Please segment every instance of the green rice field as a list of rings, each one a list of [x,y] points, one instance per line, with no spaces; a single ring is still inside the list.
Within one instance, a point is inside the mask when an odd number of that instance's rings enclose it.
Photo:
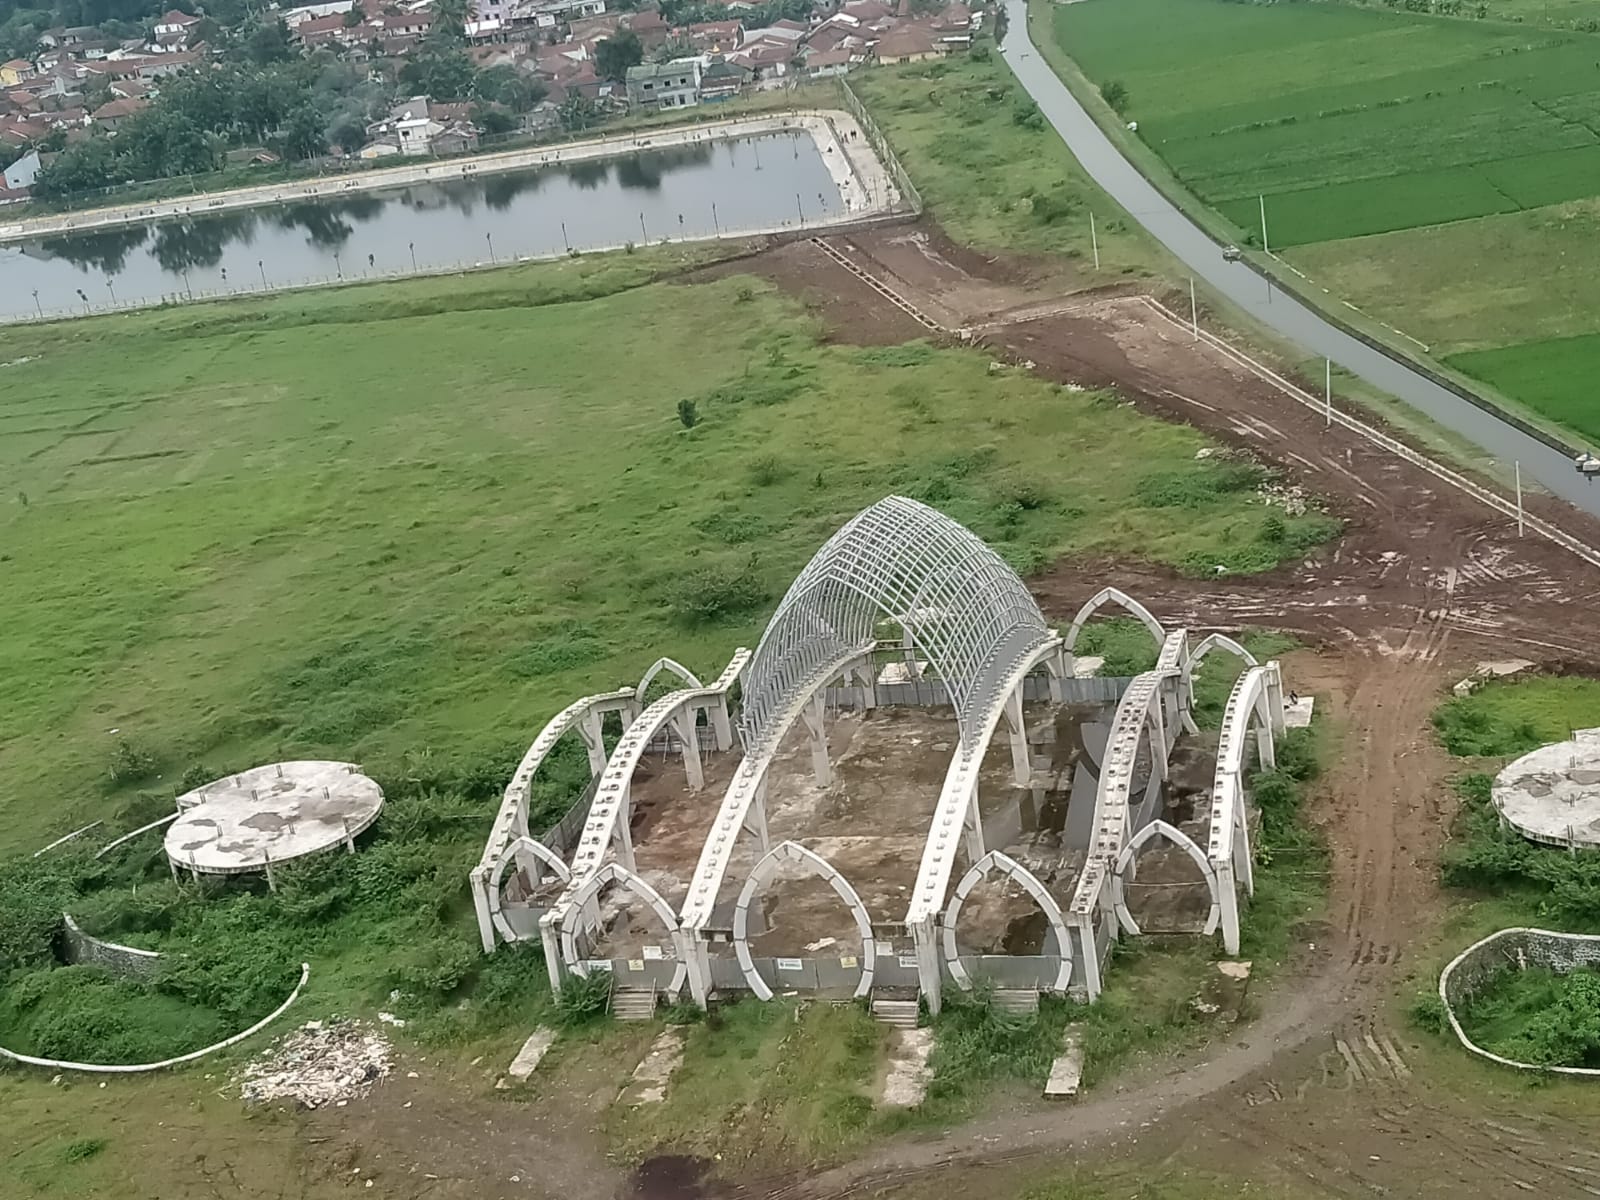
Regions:
[[[1252,5],[1210,0],[1089,0],[1056,11],[1057,39],[1093,81],[1120,81],[1129,93],[1124,113],[1189,188],[1247,231],[1258,228],[1258,197],[1266,196],[1269,244],[1284,247],[1536,207],[1600,193],[1600,44],[1587,35],[1487,21],[1451,20],[1328,4]]]

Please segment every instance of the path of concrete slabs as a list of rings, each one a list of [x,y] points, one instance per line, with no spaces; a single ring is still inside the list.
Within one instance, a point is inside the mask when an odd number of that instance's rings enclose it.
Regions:
[[[1575,731],[1571,740],[1541,747],[1508,764],[1497,776],[1492,793],[1493,802],[1503,820],[1532,841],[1572,848],[1600,847],[1600,728]]]
[[[217,780],[178,797],[179,817],[165,833],[165,850],[173,867],[196,874],[226,875],[265,871],[291,860],[340,846],[354,852],[353,839],[373,824],[383,805],[382,789],[353,763],[326,761],[294,761],[267,765]]]

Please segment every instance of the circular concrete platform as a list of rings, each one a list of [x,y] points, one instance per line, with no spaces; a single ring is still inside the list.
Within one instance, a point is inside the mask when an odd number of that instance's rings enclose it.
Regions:
[[[1505,766],[1496,778],[1492,793],[1493,803],[1505,821],[1531,840],[1564,847],[1600,847],[1600,728],[1575,731],[1572,740],[1539,748]]]
[[[268,765],[213,781],[178,798],[180,815],[165,834],[165,851],[174,866],[202,874],[233,874],[254,872],[346,843],[374,823],[384,803],[381,789],[354,764],[328,761],[295,761]]]

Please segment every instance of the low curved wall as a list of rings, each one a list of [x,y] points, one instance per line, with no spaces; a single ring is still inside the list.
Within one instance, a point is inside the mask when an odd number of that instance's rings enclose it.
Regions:
[[[1498,931],[1468,947],[1445,967],[1439,979],[1439,992],[1450,1025],[1460,1043],[1471,1052],[1490,1061],[1517,1069],[1600,1079],[1600,1069],[1538,1065],[1509,1059],[1478,1046],[1465,1033],[1455,1013],[1455,1004],[1467,1000],[1497,974],[1536,965],[1563,974],[1579,968],[1600,967],[1600,936],[1571,934],[1526,927],[1514,927]]]
[[[23,1064],[54,1069],[104,1074],[133,1074],[150,1072],[188,1063],[238,1043],[254,1035],[281,1016],[295,1001],[309,979],[309,964],[303,963],[301,978],[286,1000],[274,1011],[247,1029],[215,1044],[187,1054],[152,1063],[124,1065],[118,1064],[88,1064],[41,1058],[22,1054],[0,1047],[0,1058]]]
[[[70,963],[98,966],[117,974],[142,976],[152,974],[161,967],[162,955],[156,952],[123,945],[95,938],[83,931],[69,914],[63,912],[63,940],[66,960]]]

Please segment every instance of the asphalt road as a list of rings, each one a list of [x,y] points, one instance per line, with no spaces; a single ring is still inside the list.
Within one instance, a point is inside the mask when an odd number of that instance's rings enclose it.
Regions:
[[[1508,464],[1519,462],[1525,483],[1535,483],[1591,514],[1600,515],[1600,484],[1590,484],[1564,454],[1467,401],[1411,367],[1348,334],[1271,283],[1247,264],[1224,262],[1219,245],[1173,205],[1118,150],[1036,50],[1029,33],[1025,0],[1007,0],[1008,30],[1000,51],[1020,82],[1084,168],[1106,192],[1209,287],[1304,350],[1307,356],[1324,357],[1380,390],[1399,399]]]

